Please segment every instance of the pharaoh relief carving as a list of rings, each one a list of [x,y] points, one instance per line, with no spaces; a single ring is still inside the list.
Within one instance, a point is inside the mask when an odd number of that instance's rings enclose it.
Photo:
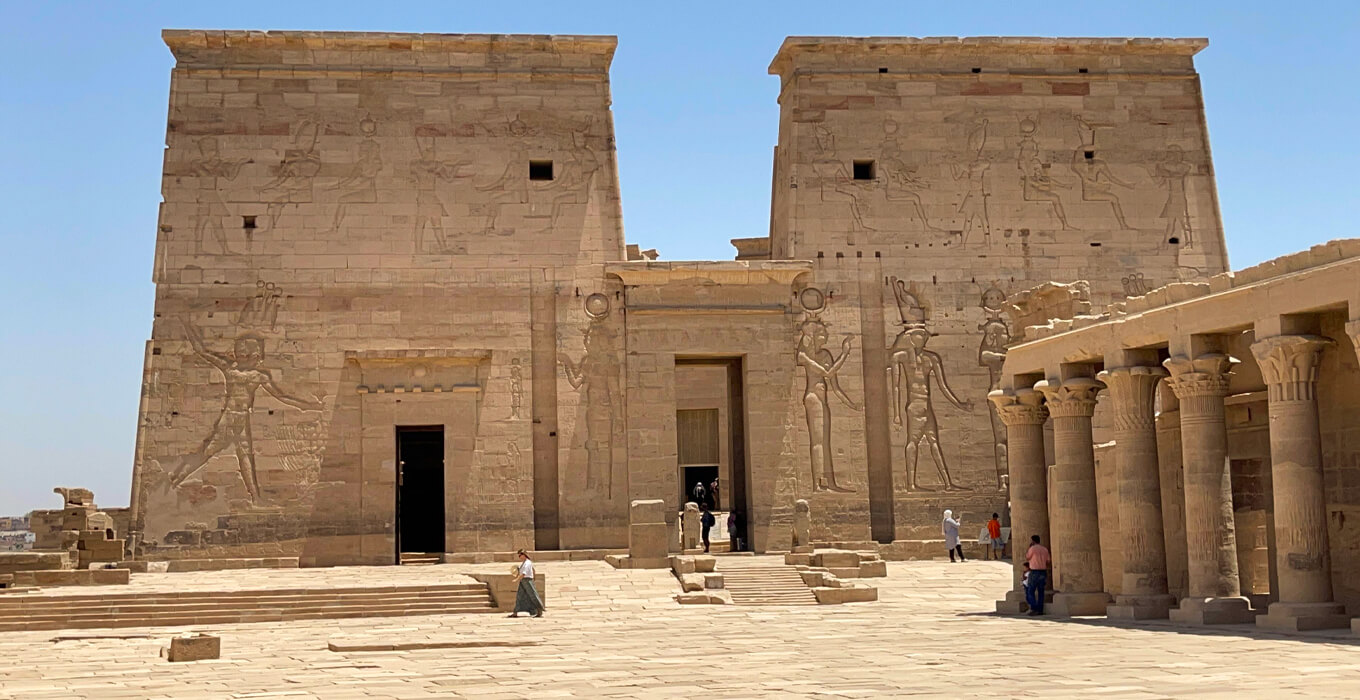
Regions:
[[[528,202],[528,190],[524,183],[529,155],[529,140],[538,135],[539,130],[517,115],[508,120],[503,128],[488,129],[488,135],[501,139],[509,144],[510,156],[499,177],[491,182],[474,185],[474,189],[483,194],[483,201],[472,209],[482,213],[487,221],[482,233],[493,235],[509,235],[513,230],[503,230],[498,223],[505,204],[522,204]]]
[[[1100,156],[1095,144],[1097,129],[1113,127],[1110,125],[1090,122],[1079,116],[1073,118],[1077,122],[1081,143],[1073,153],[1071,167],[1080,181],[1082,200],[1089,202],[1104,202],[1109,204],[1120,229],[1125,230],[1130,228],[1124,216],[1119,197],[1113,190],[1115,186],[1131,189],[1133,185],[1120,179],[1113,174],[1107,162]]]
[[[887,119],[883,123],[882,160],[882,180],[884,187],[884,197],[889,202],[905,203],[922,223],[923,229],[929,231],[940,231],[941,229],[931,224],[925,213],[920,192],[930,188],[929,183],[918,177],[916,166],[907,164],[904,160],[901,146],[898,140],[899,125],[895,120]]]
[[[1194,171],[1194,166],[1184,160],[1184,151],[1179,145],[1171,144],[1159,162],[1148,168],[1150,174],[1159,185],[1167,190],[1167,198],[1159,216],[1166,221],[1164,235],[1167,242],[1178,240],[1184,247],[1189,248],[1194,246],[1187,193],[1187,177]]]
[[[978,328],[982,333],[982,339],[979,347],[978,364],[988,370],[989,379],[988,393],[1000,388],[1001,372],[1011,337],[1007,323],[1002,316],[1006,305],[1006,294],[999,288],[998,283],[994,283],[982,293],[980,305],[985,318]],[[998,489],[1004,488],[1007,475],[1007,433],[995,405],[988,401],[994,447],[994,456]]]
[[[967,149],[968,159],[966,163],[950,162],[950,168],[953,179],[964,184],[964,195],[957,209],[962,221],[962,231],[960,243],[965,245],[975,240],[980,233],[987,245],[991,244],[988,205],[989,194],[986,177],[990,164],[984,154],[988,133],[989,119],[977,116],[967,128]]]
[[[317,147],[320,126],[318,122],[311,120],[303,120],[292,129],[289,148],[285,149],[279,164],[270,169],[275,178],[260,188],[259,193],[266,203],[266,227],[270,230],[275,229],[286,206],[313,202],[314,180],[321,167],[321,160]]]
[[[610,300],[605,294],[592,293],[585,300],[584,309],[589,321],[584,333],[584,354],[579,362],[573,362],[565,353],[559,357],[570,385],[582,393],[586,412],[587,488],[593,491],[603,490],[609,498],[613,498],[612,479],[614,468],[613,443],[618,424],[615,398],[621,395],[617,345],[613,330],[607,322],[611,312]]]
[[[534,181],[530,183],[548,195],[548,207],[551,224],[557,223],[565,207],[575,204],[587,204],[595,186],[595,182],[603,164],[588,142],[589,132],[594,122],[592,118],[576,122],[564,122],[561,126],[569,132],[571,146],[565,153],[566,158],[560,162],[554,162],[555,173],[553,179],[545,181]]]
[[[358,146],[356,159],[350,166],[346,175],[326,189],[339,192],[338,201],[331,227],[331,231],[339,231],[348,213],[350,205],[358,203],[377,203],[377,190],[376,177],[384,169],[380,145],[376,139],[377,123],[367,116],[358,123],[359,134],[363,137]]]
[[[1027,117],[1019,121],[1020,139],[1017,155],[1017,166],[1020,172],[1023,198],[1026,201],[1047,204],[1063,230],[1071,230],[1059,191],[1070,187],[1066,180],[1051,174],[1052,163],[1044,162],[1037,141],[1038,121]]]
[[[874,193],[874,180],[855,180],[850,166],[841,160],[837,151],[833,132],[824,125],[816,124],[813,128],[815,151],[812,166],[819,182],[820,201],[847,205],[851,216],[851,228],[852,243],[856,233],[875,230],[865,222],[865,212]]]
[[[191,162],[191,173],[197,180],[195,224],[196,252],[200,254],[217,254],[230,255],[238,253],[229,247],[223,221],[231,215],[221,195],[225,187],[222,182],[236,179],[244,165],[253,162],[249,159],[225,159],[221,157],[219,143],[216,137],[206,136],[196,141],[200,156]],[[209,251],[206,244],[210,237],[217,243],[217,251]]]
[[[461,169],[472,164],[471,160],[445,161],[438,159],[436,152],[436,133],[432,130],[418,129],[415,136],[418,158],[410,163],[409,178],[416,186],[416,213],[414,227],[415,249],[416,253],[466,253],[465,247],[452,245],[444,233],[443,222],[448,213],[436,187],[441,180],[451,182],[458,176]]]
[[[802,397],[808,431],[810,458],[814,489],[820,491],[847,492],[853,491],[838,484],[835,475],[829,394],[834,394],[841,403],[858,412],[862,408],[848,396],[839,384],[839,371],[849,356],[854,336],[847,333],[842,341],[839,354],[834,355],[825,346],[828,339],[828,327],[819,317],[826,307],[826,297],[820,289],[810,286],[800,293],[799,300],[804,312],[797,349],[797,364],[803,368],[805,376],[805,388]]]
[[[211,458],[230,449],[236,457],[239,471],[251,504],[257,506],[265,505],[259,484],[251,422],[257,394],[260,389],[284,404],[307,412],[322,411],[323,398],[303,396],[289,392],[276,381],[271,370],[263,367],[265,356],[265,339],[255,331],[245,331],[235,337],[231,353],[218,353],[207,348],[199,330],[186,320],[181,321],[194,355],[220,372],[224,381],[224,395],[221,410],[210,431],[197,450],[189,454],[158,461],[168,473],[171,488],[179,488],[202,469]]]
[[[948,385],[940,355],[925,347],[932,334],[927,327],[925,310],[903,280],[890,278],[903,329],[888,348],[889,364],[887,371],[894,407],[894,423],[908,430],[906,449],[907,489],[912,490],[933,490],[920,485],[917,476],[917,466],[920,452],[924,450],[930,454],[945,490],[968,490],[953,481],[940,445],[938,426],[933,400],[932,384],[937,384],[947,400],[959,410],[971,411],[971,404],[959,399]]]

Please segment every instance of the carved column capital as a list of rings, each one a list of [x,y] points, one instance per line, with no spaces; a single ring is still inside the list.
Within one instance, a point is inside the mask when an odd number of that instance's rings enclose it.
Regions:
[[[1057,417],[1091,417],[1094,412],[1098,393],[1105,388],[1104,384],[1092,378],[1074,378],[1065,381],[1047,380],[1038,382],[1034,388],[1044,394],[1050,415]]]
[[[1182,355],[1175,356],[1163,362],[1164,367],[1170,372],[1169,384],[1178,398],[1182,400],[1198,397],[1225,397],[1228,393],[1229,380],[1233,366],[1240,361],[1225,354],[1210,353],[1197,356],[1192,359]]]
[[[1048,412],[1043,402],[1043,394],[1032,389],[1020,389],[1015,391],[997,390],[989,393],[988,398],[996,408],[1002,422],[1007,426],[1026,425],[1041,425],[1047,420]]]
[[[1333,340],[1324,337],[1307,335],[1284,335],[1264,339],[1252,344],[1251,349],[1258,362],[1268,389],[1268,397],[1271,402],[1292,401],[1311,401],[1315,399],[1316,377],[1322,350],[1336,344]]]
[[[1096,377],[1107,386],[1112,403],[1114,424],[1117,430],[1155,429],[1154,405],[1158,387],[1162,379],[1169,374],[1163,367],[1132,366],[1103,370]]]

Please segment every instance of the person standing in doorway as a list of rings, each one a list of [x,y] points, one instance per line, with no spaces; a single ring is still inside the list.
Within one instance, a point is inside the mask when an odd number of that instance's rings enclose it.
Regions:
[[[942,524],[942,530],[951,562],[955,562],[955,554],[957,553],[959,562],[964,561],[963,551],[959,539],[959,530],[961,518],[957,520],[952,517],[952,510],[946,509],[944,513]]]
[[[1051,564],[1051,556],[1049,551],[1041,542],[1040,536],[1036,534],[1031,537],[1031,542],[1026,553],[1026,567],[1028,571],[1025,578],[1026,584],[1025,588],[1026,600],[1029,610],[1028,614],[1032,616],[1043,615],[1045,592],[1048,570]]]
[[[732,509],[729,513],[727,521],[727,526],[729,537],[729,551],[735,552],[741,550],[741,542],[738,536],[738,527],[740,520],[739,514],[736,509]]]
[[[1002,531],[998,513],[993,513],[991,519],[987,523],[987,531],[990,539],[988,559],[995,559],[999,561],[1004,553],[1004,540],[1002,537]]]
[[[720,510],[721,508],[719,497],[719,481],[718,477],[715,477],[709,486],[709,490],[708,495],[711,502],[711,508],[715,510]]]
[[[716,525],[716,519],[707,503],[702,506],[701,522],[701,535],[705,553],[710,552],[710,529]]]
[[[692,491],[691,495],[694,503],[701,506],[707,503],[706,496],[706,491],[702,481],[698,481]]]
[[[515,571],[515,576],[517,583],[517,590],[515,604],[513,611],[508,617],[518,617],[520,612],[526,612],[537,618],[543,617],[544,611],[544,606],[536,591],[534,584],[535,572],[533,563],[526,551],[520,548],[518,555],[520,562]]]

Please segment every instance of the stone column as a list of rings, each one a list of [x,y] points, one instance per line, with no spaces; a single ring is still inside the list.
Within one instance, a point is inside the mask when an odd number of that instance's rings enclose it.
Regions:
[[[1103,589],[1092,421],[1097,394],[1105,386],[1094,379],[1077,377],[1061,381],[1049,380],[1039,382],[1034,388],[1043,393],[1054,425],[1055,489],[1052,550],[1055,574],[1059,582],[1055,589],[1052,611],[1057,616],[1104,615],[1110,598]]]
[[[1168,586],[1168,592],[1176,599],[1184,597],[1188,591],[1187,557],[1185,531],[1185,502],[1183,486],[1182,444],[1180,432],[1180,411],[1179,402],[1169,384],[1164,381],[1159,386],[1161,409],[1156,419],[1158,457]]]
[[[1191,359],[1179,355],[1163,362],[1172,375],[1169,381],[1180,402],[1188,569],[1188,593],[1169,617],[1174,621],[1193,624],[1252,623],[1255,614],[1246,598],[1240,595],[1235,532],[1224,407],[1231,366],[1236,360],[1221,354],[1204,354]]]
[[[1316,395],[1316,375],[1322,350],[1335,342],[1325,337],[1286,334],[1258,341],[1251,346],[1267,386],[1277,568],[1279,584],[1276,601],[1270,605],[1268,614],[1257,617],[1257,626],[1293,630],[1343,628],[1351,625],[1344,606],[1334,601],[1332,588],[1328,529]]]
[[[1046,468],[1043,429],[1047,416],[1042,394],[1032,389],[1022,389],[1011,392],[1000,390],[991,392],[989,396],[1007,430],[1008,451],[1007,455],[1011,509],[1011,532],[1013,571],[1013,587],[1004,600],[996,601],[997,612],[1025,612],[1027,607],[1021,582],[1025,553],[1032,535],[1038,534],[1046,545],[1050,547]]]
[[[1165,540],[1163,526],[1157,436],[1154,409],[1157,387],[1167,372],[1161,367],[1134,366],[1106,370],[1096,376],[1108,387],[1115,430],[1115,448],[1117,455],[1118,509],[1123,556],[1120,589],[1107,613],[1110,618],[1131,619],[1167,619],[1173,600],[1168,594]]]

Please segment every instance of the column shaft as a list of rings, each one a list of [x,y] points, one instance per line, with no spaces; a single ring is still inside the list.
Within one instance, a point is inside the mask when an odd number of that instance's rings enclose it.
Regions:
[[[1156,419],[1159,462],[1159,469],[1168,587],[1168,592],[1178,599],[1188,595],[1187,556],[1185,530],[1185,499],[1183,489],[1182,444],[1180,432],[1180,414],[1179,403],[1167,382],[1163,382],[1159,390],[1162,401],[1162,409]]]
[[[1159,367],[1129,367],[1107,370],[1098,376],[1108,387],[1114,416],[1120,534],[1123,550],[1120,594],[1109,609],[1110,616],[1137,619],[1166,618],[1172,602],[1167,587],[1166,549],[1163,528],[1157,436],[1154,409],[1157,387],[1166,371]]]
[[[1279,336],[1262,340],[1251,346],[1267,384],[1272,471],[1276,557],[1279,585],[1276,602],[1270,606],[1269,614],[1257,619],[1262,626],[1308,629],[1348,626],[1349,620],[1333,597],[1321,449],[1316,398],[1316,375],[1321,353],[1333,341],[1315,336]]]
[[[1045,544],[1051,546],[1049,539],[1049,519],[1043,426],[1047,418],[1040,393],[1029,388],[1012,392],[996,391],[989,395],[1007,429],[1008,451],[1008,464],[1011,510],[1011,534],[1013,569],[1013,589],[1005,601],[997,601],[998,612],[1020,612],[1025,610],[1023,589],[1021,585],[1026,550],[1032,535],[1038,534]]]

